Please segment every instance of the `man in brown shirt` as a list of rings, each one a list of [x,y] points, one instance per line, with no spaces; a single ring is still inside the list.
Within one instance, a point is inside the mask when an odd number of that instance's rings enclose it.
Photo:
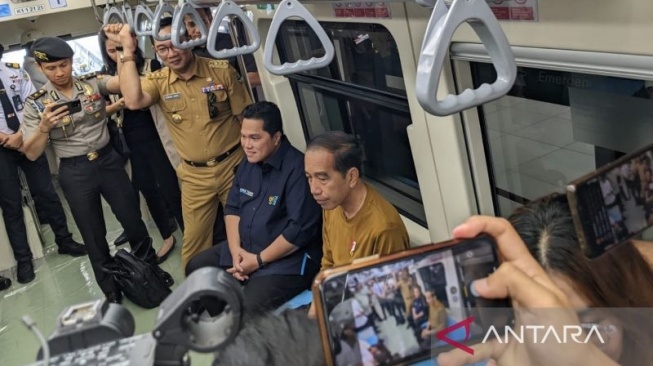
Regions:
[[[195,57],[190,49],[183,50],[172,47],[172,41],[154,41],[155,50],[166,67],[141,80],[135,67],[133,49],[134,38],[128,25],[114,24],[105,27],[106,37],[120,45],[117,50],[120,54],[118,73],[119,81],[111,80],[107,83],[109,88],[119,89],[123,95],[127,108],[138,109],[158,104],[164,112],[168,127],[175,145],[183,162],[177,168],[177,174],[182,182],[182,207],[185,226],[182,253],[182,266],[186,266],[187,262],[197,253],[211,247],[213,226],[219,201],[225,205],[234,175],[234,169],[244,156],[240,143],[240,116],[245,107],[252,102],[240,75],[226,61],[206,59]],[[171,33],[171,26],[161,26],[161,35]]]

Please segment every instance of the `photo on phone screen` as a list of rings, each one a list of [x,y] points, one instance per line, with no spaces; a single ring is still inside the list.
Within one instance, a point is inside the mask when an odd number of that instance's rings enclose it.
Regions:
[[[491,324],[503,328],[509,319],[506,315],[498,319],[495,312],[485,310],[498,307],[505,309],[510,306],[506,300],[488,300],[474,297],[468,289],[473,280],[485,277],[492,273],[498,265],[494,244],[489,238],[478,238],[459,243],[453,246],[383,263],[373,266],[331,276],[324,280],[320,288],[331,347],[331,356],[335,366],[360,365],[390,365],[411,360],[421,359],[437,354],[437,350],[451,349],[450,345],[436,338],[437,332],[473,317],[469,335],[463,326],[447,335],[452,340],[461,342],[482,337]]]
[[[580,239],[586,247],[587,255],[593,258],[599,256],[616,245],[628,240],[645,229],[653,223],[653,146],[626,156],[611,164],[607,167],[580,179],[568,187],[568,195],[571,208]]]

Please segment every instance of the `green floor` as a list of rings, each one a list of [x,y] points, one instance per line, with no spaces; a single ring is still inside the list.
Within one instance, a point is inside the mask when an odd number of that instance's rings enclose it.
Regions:
[[[42,227],[45,258],[34,261],[36,276],[34,281],[26,285],[21,285],[15,281],[15,273],[9,272],[1,273],[12,279],[12,287],[0,293],[0,366],[17,366],[30,364],[35,361],[39,346],[36,336],[23,325],[21,318],[25,315],[30,315],[47,339],[53,330],[57,318],[66,306],[102,298],[103,294],[97,285],[87,256],[76,258],[57,254],[54,235],[47,224]],[[151,331],[155,321],[157,309],[148,310],[138,307],[125,299],[123,304],[133,314],[136,325],[135,335]],[[178,243],[174,251],[161,267],[173,275],[176,288],[183,277],[180,254],[181,234],[178,230],[175,234]],[[105,219],[107,227],[107,238],[110,243],[121,233],[122,229],[105,202]],[[162,240],[153,222],[146,222],[156,249],[162,244]],[[192,365],[209,365],[212,358],[208,355],[192,354]],[[69,218],[68,224],[76,240],[82,241],[71,217],[69,209],[64,199],[63,204]],[[129,244],[121,247],[128,248]],[[110,245],[112,252],[114,247]]]

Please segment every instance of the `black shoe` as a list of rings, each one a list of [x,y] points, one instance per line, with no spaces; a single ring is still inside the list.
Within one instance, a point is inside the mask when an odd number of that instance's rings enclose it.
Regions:
[[[125,231],[123,231],[118,238],[114,241],[114,245],[117,246],[123,245],[127,243],[129,240]]]
[[[169,256],[175,248],[176,244],[176,239],[173,235],[173,242],[168,251],[163,255],[159,257],[157,254],[157,263],[160,264],[164,262]]]
[[[32,262],[31,261],[19,262],[17,264],[17,281],[22,284],[27,284],[35,279],[35,275]]]
[[[74,257],[78,257],[83,256],[87,254],[87,250],[85,246],[72,240],[68,241],[63,244],[59,245],[58,253],[64,255],[70,255]]]
[[[8,289],[11,285],[11,280],[8,278],[1,276],[0,277],[0,291]]]
[[[116,291],[109,293],[105,294],[106,297],[108,302],[111,303],[122,304],[122,295],[121,291]]]

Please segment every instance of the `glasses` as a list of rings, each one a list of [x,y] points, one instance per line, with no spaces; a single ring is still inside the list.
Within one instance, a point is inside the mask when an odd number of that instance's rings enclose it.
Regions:
[[[161,56],[166,56],[171,51],[175,51],[175,52],[179,51],[175,48],[171,46],[158,46],[154,48],[156,53],[160,55]]]

